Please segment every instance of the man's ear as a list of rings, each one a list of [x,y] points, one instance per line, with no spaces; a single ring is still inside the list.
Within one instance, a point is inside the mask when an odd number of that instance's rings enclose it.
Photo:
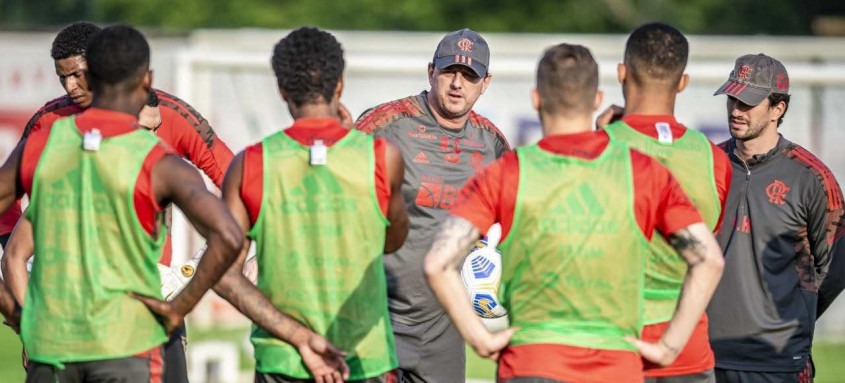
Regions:
[[[429,63],[427,69],[429,83],[432,87],[434,85],[434,81],[433,78],[435,70],[433,64],[434,63]]]
[[[676,90],[678,94],[679,93],[680,93],[688,86],[689,82],[689,75],[685,72],[681,77],[678,86]]]
[[[777,121],[784,115],[787,106],[785,101],[781,101],[776,104],[769,106],[770,121]]]
[[[603,91],[599,90],[597,90],[594,103],[593,108],[594,111],[599,109],[603,101],[604,96]]]
[[[532,107],[535,111],[539,112],[540,111],[541,103],[541,99],[538,91],[537,88],[532,88],[530,92],[530,95]]]
[[[153,72],[149,69],[145,74],[142,80],[142,85],[144,89],[144,90],[148,92],[152,90]]]
[[[620,84],[624,83],[627,77],[627,68],[624,63],[619,63],[617,66],[617,79]]]
[[[344,86],[344,79],[343,75],[341,75],[335,88],[334,93],[334,98],[338,100],[339,100],[342,94]],[[330,101],[332,100],[327,100]]]

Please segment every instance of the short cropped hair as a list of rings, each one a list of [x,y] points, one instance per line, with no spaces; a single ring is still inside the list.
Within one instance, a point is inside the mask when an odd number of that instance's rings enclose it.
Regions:
[[[536,76],[537,89],[541,99],[544,111],[553,114],[576,112],[576,113],[593,111],[598,85],[598,65],[589,50],[585,46],[562,43],[547,49],[539,63]]]
[[[86,50],[86,58],[88,66],[88,74],[93,89],[99,88],[104,85],[115,85],[132,81],[139,81],[139,76],[143,76],[149,68],[150,56],[150,48],[144,36],[136,29],[127,25],[117,25],[108,27],[90,38]]]
[[[679,30],[665,23],[648,23],[639,27],[632,32],[627,41],[625,50],[624,61],[634,81],[641,84],[651,81],[667,82],[674,86],[680,81],[687,63],[689,54],[689,45],[687,39]]]

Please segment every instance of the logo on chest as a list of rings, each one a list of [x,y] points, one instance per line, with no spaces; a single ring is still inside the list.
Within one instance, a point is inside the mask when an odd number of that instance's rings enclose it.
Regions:
[[[787,184],[782,181],[776,179],[772,183],[767,186],[765,190],[768,197],[770,203],[778,205],[784,205],[785,203],[784,199],[787,197],[787,194],[791,189]]]

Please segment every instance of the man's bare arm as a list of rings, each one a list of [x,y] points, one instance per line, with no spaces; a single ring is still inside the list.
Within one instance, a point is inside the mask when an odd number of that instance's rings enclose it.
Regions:
[[[178,206],[196,229],[206,237],[207,247],[197,268],[196,274],[180,293],[170,302],[163,302],[147,297],[139,297],[151,310],[164,317],[166,328],[170,331],[179,326],[184,316],[191,311],[202,297],[221,277],[236,259],[243,244],[243,237],[241,231],[221,200],[208,191],[198,172],[179,157],[167,154],[154,166],[152,177],[152,183],[155,196],[162,206],[170,202]]]
[[[229,302],[258,326],[268,331],[271,335],[296,347],[316,381],[333,381],[338,382],[348,378],[348,367],[344,361],[345,353],[337,349],[322,337],[292,318],[277,310],[261,291],[246,278],[242,271],[251,242],[246,239],[237,259],[223,277],[214,287],[215,292]],[[241,235],[245,236],[251,225],[246,207],[240,195],[241,183],[243,171],[243,152],[234,158],[223,182],[223,195],[224,201],[240,228]]]
[[[18,334],[20,330],[20,307],[15,300],[2,279],[0,279],[0,313],[4,319],[3,323],[9,326]]]
[[[0,168],[0,214],[5,213],[8,209],[14,205],[16,201],[23,193],[20,183],[20,177],[19,173],[20,167],[20,162],[26,141],[25,139],[19,142],[6,161]]]
[[[459,276],[460,269],[467,255],[471,245],[479,236],[478,230],[468,221],[458,217],[450,216],[445,220],[433,244],[425,258],[425,274],[432,289],[440,303],[446,311],[462,336],[479,355],[486,358],[496,359],[500,351],[506,346],[516,329],[512,328],[492,334],[486,328],[480,319],[472,309],[469,298]]]
[[[34,249],[33,230],[31,222],[25,218],[21,218],[16,225],[8,241],[1,264],[6,284],[17,303],[23,305],[29,277],[26,266],[28,260],[34,253]]]
[[[404,161],[398,150],[393,145],[387,144],[385,153],[387,165],[386,169],[390,184],[391,190],[391,195],[388,207],[387,218],[390,224],[386,229],[386,238],[384,248],[384,253],[391,253],[396,251],[402,246],[406,239],[409,227],[409,220],[401,191],[401,187],[404,180]]]
[[[720,280],[724,266],[724,261],[721,249],[710,231],[704,223],[696,223],[673,233],[669,236],[668,241],[686,261],[689,267],[682,288],[676,311],[661,339],[655,344],[639,341],[635,341],[643,357],[664,366],[672,363],[686,344],[697,324],[701,318]]]

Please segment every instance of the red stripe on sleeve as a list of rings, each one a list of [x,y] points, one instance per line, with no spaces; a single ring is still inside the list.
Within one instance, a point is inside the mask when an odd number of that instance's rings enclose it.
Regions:
[[[843,205],[841,189],[830,170],[819,159],[802,147],[796,146],[791,152],[796,158],[814,170],[822,179],[824,183],[825,189],[828,199],[828,206],[829,210],[834,210],[841,209]]]

